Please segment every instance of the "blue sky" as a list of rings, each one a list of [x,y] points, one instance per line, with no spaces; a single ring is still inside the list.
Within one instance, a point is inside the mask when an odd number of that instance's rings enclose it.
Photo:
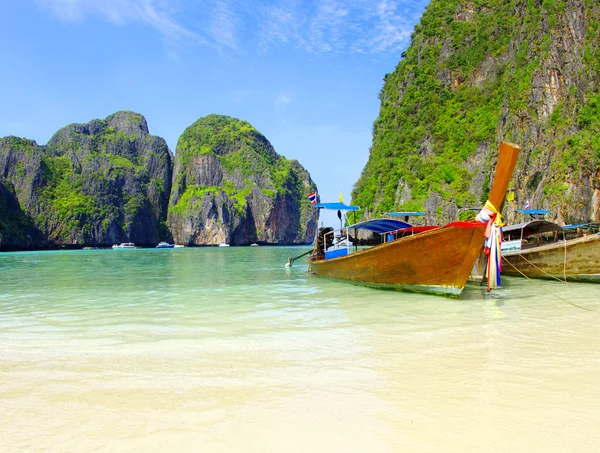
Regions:
[[[151,134],[163,137],[174,153],[179,135],[197,119],[213,112],[246,120],[266,136],[278,153],[297,160],[311,173],[323,201],[337,201],[341,190],[345,202],[350,202],[350,192],[368,158],[373,124],[379,110],[379,95],[385,74],[394,70],[428,1],[380,0],[272,0],[250,1],[214,0],[6,0],[0,3],[0,100],[0,136],[13,135],[31,138],[44,145],[57,129],[71,123],[83,123],[122,110],[133,110],[146,116]]]

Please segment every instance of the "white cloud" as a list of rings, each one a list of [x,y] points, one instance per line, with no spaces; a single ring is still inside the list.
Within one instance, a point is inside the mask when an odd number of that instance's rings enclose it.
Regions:
[[[260,41],[263,51],[269,47],[284,43],[291,43],[310,52],[319,53],[365,53],[374,54],[400,50],[407,46],[414,26],[429,0],[320,0],[308,1],[280,0],[261,5],[264,13],[260,19]]]
[[[297,40],[299,36],[299,32],[301,25],[301,19],[297,12],[297,2],[293,1],[285,0],[277,4],[270,4],[262,5],[259,9],[257,20],[258,24],[258,45],[262,51],[266,51],[272,46],[289,43]]]
[[[199,35],[181,26],[170,17],[169,10],[175,2],[170,2],[150,0],[35,0],[40,4],[52,10],[56,16],[65,21],[82,21],[87,14],[99,14],[112,23],[119,25],[124,25],[130,22],[138,22],[145,23],[159,31],[165,37],[172,40],[190,40],[198,42],[205,42]]]
[[[208,34],[212,37],[219,47],[224,47],[232,49],[238,49],[237,38],[237,24],[238,20],[236,15],[229,0],[216,0],[215,4],[212,11],[212,20],[209,26]]]
[[[141,22],[153,27],[169,40],[184,41],[207,44],[222,49],[266,52],[270,49],[284,45],[302,48],[309,52],[320,53],[332,52],[342,54],[359,53],[376,54],[400,50],[407,46],[415,23],[429,0],[256,0],[250,3],[229,0],[34,0],[40,4],[51,9],[56,16],[66,21],[83,21],[87,15],[96,14],[115,24],[122,25],[132,22]]]
[[[288,95],[284,94],[280,94],[276,97],[275,102],[276,106],[279,107],[283,107],[289,103],[291,102],[291,100]]]

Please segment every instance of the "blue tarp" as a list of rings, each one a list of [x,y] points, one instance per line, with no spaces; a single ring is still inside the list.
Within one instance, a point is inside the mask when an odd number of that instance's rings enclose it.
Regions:
[[[425,216],[425,212],[411,211],[413,212],[389,212],[388,214],[393,217],[398,217],[417,216]]]
[[[368,230],[373,232],[381,234],[389,232],[412,227],[412,225],[408,223],[393,219],[372,219],[374,220],[369,220],[352,225],[348,226],[347,228],[351,229],[355,228]]]
[[[355,211],[360,209],[360,207],[356,206],[345,205],[345,204],[337,202],[338,203],[319,203],[314,205],[315,207],[320,208],[327,209],[336,210]]]
[[[549,210],[539,209],[516,209],[514,211],[516,212],[520,212],[525,214],[534,215],[544,215],[549,213]]]
[[[600,227],[600,223],[598,222],[587,222],[589,223],[570,224],[563,226],[563,229],[570,229],[583,228]]]

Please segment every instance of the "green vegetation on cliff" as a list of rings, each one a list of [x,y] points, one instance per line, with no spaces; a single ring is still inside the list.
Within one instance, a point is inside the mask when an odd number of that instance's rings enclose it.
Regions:
[[[182,167],[190,169],[194,158],[204,155],[212,155],[216,157],[222,168],[233,180],[224,180],[220,186],[206,186],[188,185],[176,205],[172,208],[174,213],[181,214],[192,209],[190,202],[201,198],[207,191],[213,193],[219,189],[234,201],[237,213],[242,213],[246,207],[246,197],[252,192],[252,185],[248,178],[252,176],[264,183],[260,190],[272,198],[277,194],[281,196],[293,196],[300,205],[304,204],[309,205],[308,200],[301,196],[303,192],[301,180],[296,175],[297,167],[289,160],[277,154],[266,138],[247,122],[239,119],[215,114],[211,114],[198,120],[184,131],[178,140],[177,151],[178,161]],[[233,176],[239,173],[239,177]]]
[[[268,140],[246,121],[221,115],[212,114],[198,120],[186,129],[180,137],[177,145],[174,181],[168,216],[168,224],[176,241],[188,244],[209,244],[224,240],[236,244],[248,244],[253,242],[276,243],[306,243],[311,234],[313,211],[306,195],[316,188],[306,170],[296,160],[289,160],[277,154]]]
[[[39,240],[39,235],[30,218],[21,210],[13,188],[6,180],[0,176],[0,250],[25,247],[35,240]]]
[[[37,226],[41,227],[54,216],[60,225],[57,240],[67,240],[71,231],[80,228],[89,234],[83,219],[99,215],[99,207],[93,197],[84,193],[82,189],[83,182],[79,174],[74,174],[72,161],[65,155],[59,157],[53,157],[43,156],[42,161],[42,166],[47,183],[39,190],[39,197],[45,208],[35,219]]]
[[[412,36],[412,42],[394,72],[386,75],[380,95],[380,113],[373,126],[373,142],[369,160],[353,190],[353,201],[373,214],[398,209],[422,209],[432,193],[438,193],[446,204],[455,203],[457,208],[485,202],[489,183],[490,161],[500,140],[517,141],[526,152],[529,145],[542,155],[560,149],[552,165],[560,187],[575,162],[585,160],[591,170],[598,167],[598,98],[600,58],[598,34],[598,4],[592,0],[580,0],[569,6],[569,2],[543,0],[490,0],[484,1],[432,0]],[[556,37],[580,25],[584,26],[584,50],[576,48],[570,58],[575,59],[582,53],[578,68],[563,67],[563,73],[557,75],[555,67],[569,50],[555,46]],[[573,73],[573,84],[564,79],[564,94],[555,78],[564,76],[568,69]],[[493,154],[483,156],[485,163],[475,163],[477,152],[490,148]],[[533,142],[533,133],[546,134],[547,140]],[[556,201],[567,201],[564,193],[557,195]]]
[[[168,238],[166,219],[172,172],[171,154],[163,139],[149,135],[145,118],[134,112],[125,111],[116,113],[103,120],[97,119],[85,124],[71,124],[57,131],[45,146],[38,146],[34,141],[10,137],[0,139],[0,171],[15,189],[20,207],[47,239],[53,244],[110,244],[116,242],[130,241],[147,244]]]

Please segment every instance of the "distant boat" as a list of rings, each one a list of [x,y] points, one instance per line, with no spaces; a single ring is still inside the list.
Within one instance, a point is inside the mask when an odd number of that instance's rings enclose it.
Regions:
[[[170,244],[166,242],[159,242],[159,244],[154,248],[174,248],[175,246],[175,244]]]
[[[249,246],[256,247],[259,245],[257,243],[253,243]]]
[[[176,244],[175,243],[174,248],[184,248],[185,246],[186,245]]]
[[[231,246],[229,244],[225,242],[221,242],[219,245],[219,247],[227,247]]]
[[[555,223],[544,220],[532,220],[532,221],[502,228],[503,239],[502,246],[502,254],[503,262],[502,275],[523,276],[533,278],[558,279],[562,280],[600,283],[600,264],[598,260],[600,253],[600,234],[592,233],[579,237],[568,239],[567,235],[573,230],[581,232],[581,225],[562,227]]]
[[[348,226],[336,236],[332,228],[320,229],[313,255],[308,259],[309,270],[317,276],[338,279],[374,287],[433,293],[456,297],[460,295],[485,240],[486,223],[474,222],[455,222],[439,227],[417,227],[392,219],[379,219]],[[502,142],[487,205],[500,211],[520,150],[517,145]],[[352,251],[350,247],[339,247],[335,245],[337,238],[349,237],[349,230],[363,228],[381,233],[385,241],[368,249]],[[358,210],[357,206],[346,206],[339,203],[321,203],[314,206],[319,208],[343,210]],[[333,242],[333,247],[327,247]]]
[[[136,249],[136,247],[134,243],[122,243],[118,245],[116,245],[116,244],[112,246],[113,249],[118,250],[132,249]]]

